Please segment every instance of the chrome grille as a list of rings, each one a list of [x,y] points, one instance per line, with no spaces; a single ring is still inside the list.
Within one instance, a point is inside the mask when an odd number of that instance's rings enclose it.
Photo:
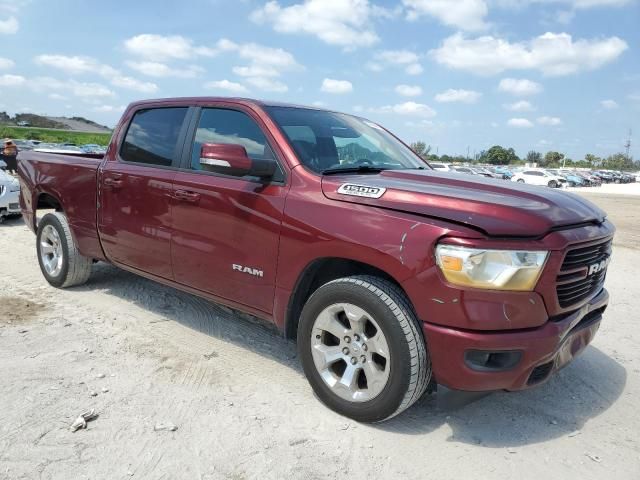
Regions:
[[[602,289],[605,280],[607,268],[605,267],[590,273],[592,266],[608,260],[611,254],[611,239],[598,244],[583,247],[579,247],[569,250],[566,255],[557,278],[557,296],[560,307],[567,308],[588,298]]]

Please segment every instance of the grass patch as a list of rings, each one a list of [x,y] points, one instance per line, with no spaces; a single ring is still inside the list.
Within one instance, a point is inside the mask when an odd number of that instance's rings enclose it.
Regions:
[[[108,145],[111,135],[110,133],[74,132],[72,131],[32,127],[24,128],[8,126],[0,126],[0,139],[6,138],[17,139],[37,140],[48,143],[74,143],[78,145],[89,144],[96,144],[104,146]]]

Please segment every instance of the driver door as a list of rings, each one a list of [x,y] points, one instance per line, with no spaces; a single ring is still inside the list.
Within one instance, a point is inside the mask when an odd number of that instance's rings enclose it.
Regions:
[[[194,125],[187,139],[180,172],[174,177],[172,211],[173,234],[171,241],[173,271],[177,282],[222,298],[266,312],[272,313],[280,232],[287,186],[281,168],[273,179],[267,182],[248,177],[231,176],[207,170],[201,160],[201,146],[206,143],[242,145],[251,159],[276,159],[265,129],[250,111],[237,108],[210,107],[196,111]]]

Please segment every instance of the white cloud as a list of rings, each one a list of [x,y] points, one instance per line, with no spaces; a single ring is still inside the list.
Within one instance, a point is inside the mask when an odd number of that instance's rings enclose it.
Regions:
[[[524,8],[531,4],[559,4],[564,5],[569,8],[578,9],[586,9],[600,7],[620,7],[631,4],[637,0],[498,0],[493,2],[496,6],[507,7]]]
[[[62,81],[51,77],[36,77],[27,81],[22,82],[32,90],[39,93],[48,93],[51,95],[60,95],[55,99],[63,99],[64,97],[56,92],[67,92],[75,96],[83,98],[86,101],[97,98],[111,97],[115,97],[115,93],[104,85],[97,83],[87,82],[80,82],[73,80]]]
[[[327,44],[340,46],[349,49],[370,46],[380,41],[372,26],[372,19],[377,16],[388,16],[388,11],[371,5],[368,0],[304,0],[304,2],[283,7],[276,1],[269,1],[262,7],[254,11],[250,16],[251,20],[259,24],[268,23],[273,25],[274,30],[281,33],[296,34],[306,34],[315,36]]]
[[[0,76],[0,87],[11,87],[20,86],[26,83],[25,77],[19,75],[5,74]]]
[[[535,108],[530,102],[525,100],[521,100],[510,104],[504,104],[503,107],[508,110],[518,112],[526,112],[535,110]]]
[[[246,59],[254,66],[268,66],[277,69],[297,69],[301,68],[291,53],[281,48],[274,48],[255,43],[237,44],[227,39],[221,39],[217,44],[219,51],[229,51],[236,52],[240,58]]]
[[[633,101],[640,101],[640,92],[635,92],[637,93],[632,93],[628,95],[628,98]]]
[[[228,39],[223,38],[217,42],[216,46],[219,52],[234,52],[239,58],[249,61],[248,65],[233,67],[232,71],[237,75],[246,78],[246,82],[264,91],[275,92],[288,92],[288,86],[275,78],[282,76],[283,72],[304,69],[290,52],[280,48],[274,48],[254,43],[238,44]]]
[[[257,65],[252,65],[248,66],[236,66],[232,68],[233,73],[239,76],[244,77],[277,77],[281,75],[280,71],[274,68],[269,66]]]
[[[129,52],[137,56],[150,60],[158,61],[176,59],[188,59],[199,56],[212,57],[217,53],[215,49],[209,47],[194,45],[192,40],[178,35],[166,36],[154,34],[141,34],[130,38],[124,42],[125,49]]]
[[[422,65],[421,65],[417,63],[416,63],[408,65],[405,69],[405,72],[410,75],[418,75],[422,73],[424,69],[423,69]]]
[[[11,16],[5,20],[0,20],[0,34],[16,34],[19,29],[19,22],[15,17]]]
[[[445,25],[457,28],[462,30],[475,31],[486,29],[487,25],[484,20],[488,13],[488,8],[485,0],[403,0],[403,4],[407,7],[407,19],[414,20],[424,15],[430,16],[435,18]]]
[[[116,106],[112,105],[102,104],[104,105],[97,106],[93,108],[93,111],[106,113],[115,112],[120,112],[120,113],[124,111],[126,107],[123,105]]]
[[[70,81],[68,85],[73,95],[80,97],[114,97],[115,93],[105,86],[97,83],[87,83],[74,81]]]
[[[161,78],[165,77],[188,78],[194,78],[204,72],[203,68],[193,64],[183,68],[173,68],[166,64],[161,62],[145,61],[136,62],[127,60],[126,65],[142,74],[153,77]]]
[[[110,76],[118,74],[117,70],[107,65],[102,64],[93,58],[80,56],[71,56],[51,54],[37,55],[34,60],[36,64],[64,71],[65,73],[72,74],[94,73],[103,76]]]
[[[346,80],[339,80],[335,79],[325,78],[322,83],[320,90],[326,93],[338,94],[342,94],[349,93],[353,91],[353,87],[352,83]]]
[[[557,126],[562,124],[562,120],[557,117],[544,116],[536,118],[537,123],[541,125],[550,126]]]
[[[378,109],[373,109],[374,112],[389,113],[393,113],[401,115],[405,115],[429,118],[436,116],[436,111],[427,105],[410,101],[404,103],[385,106]]]
[[[62,101],[63,100],[68,100],[66,99],[68,98],[63,95],[56,93],[52,93],[48,95],[48,99],[49,98],[53,100],[58,100]]]
[[[625,41],[617,37],[594,39],[579,39],[574,41],[571,35],[564,33],[557,34],[548,32],[527,42],[513,42],[492,36],[484,36],[469,40],[462,33],[457,33],[445,39],[440,47],[429,52],[430,56],[442,65],[483,75],[493,75],[508,70],[537,70],[546,75],[555,76],[572,74],[584,70],[594,70],[618,58],[628,47]]]
[[[600,103],[603,108],[608,109],[615,109],[619,107],[618,103],[616,101],[609,99],[605,99],[607,100],[602,100]]]
[[[523,118],[512,118],[508,120],[507,125],[511,127],[520,128],[529,128],[533,127],[533,123],[527,119]]]
[[[469,90],[459,89],[449,89],[434,96],[437,102],[446,103],[456,102],[463,103],[474,103],[483,95],[479,92]]]
[[[213,90],[220,90],[230,92],[235,94],[244,93],[248,91],[244,85],[224,79],[224,80],[215,81],[211,81],[204,84],[205,88]]]
[[[542,91],[542,85],[527,79],[504,78],[500,82],[498,88],[500,91],[508,93],[515,96],[527,96],[534,95]]]
[[[0,57],[0,70],[3,70],[12,68],[15,66],[15,62],[13,60],[2,57]]]
[[[123,75],[120,71],[108,65],[101,63],[92,57],[59,55],[55,54],[44,54],[36,56],[34,60],[36,64],[50,68],[58,69],[68,74],[74,75],[81,74],[96,74],[108,79],[113,86],[145,93],[153,93],[158,90],[158,86],[150,82],[144,82],[128,76]]]
[[[154,93],[158,90],[158,86],[154,83],[141,81],[131,77],[125,76],[116,76],[111,79],[111,84],[114,86],[131,90],[137,91],[143,93]]]
[[[375,53],[373,61],[367,63],[366,67],[372,71],[379,72],[389,67],[396,66],[403,66],[406,74],[413,75],[420,75],[423,71],[423,67],[419,64],[420,56],[417,54],[408,50],[385,50]]]
[[[395,87],[395,91],[402,96],[413,97],[422,95],[423,92],[421,87],[417,86],[407,85],[402,84]]]
[[[250,84],[254,86],[263,91],[279,93],[283,93],[288,91],[288,86],[282,82],[266,77],[249,77],[246,81]]]

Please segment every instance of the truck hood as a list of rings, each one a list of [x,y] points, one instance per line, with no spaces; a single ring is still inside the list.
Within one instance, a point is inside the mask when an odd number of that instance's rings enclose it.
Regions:
[[[547,187],[531,186],[503,180],[497,180],[464,174],[416,170],[391,170],[373,174],[351,174],[323,176],[322,188],[326,197],[334,200],[381,207],[451,221],[481,230],[491,236],[501,236],[536,237],[544,235],[553,229],[583,223],[604,221],[606,213],[592,203],[576,195]],[[352,184],[374,188],[364,193],[346,189],[349,193],[338,193],[339,187]],[[386,189],[379,198],[373,198],[383,191],[374,189]]]

